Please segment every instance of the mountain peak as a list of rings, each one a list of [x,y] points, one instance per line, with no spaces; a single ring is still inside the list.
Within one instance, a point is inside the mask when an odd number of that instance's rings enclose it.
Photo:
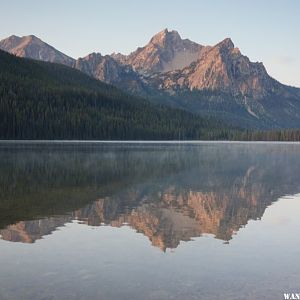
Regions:
[[[152,74],[158,72],[165,72],[180,69],[187,66],[192,62],[198,59],[200,50],[204,47],[187,39],[182,39],[177,31],[173,30],[169,31],[167,27],[152,37],[149,43],[143,47],[139,48],[124,59],[125,64],[131,65],[134,69],[144,74]]]
[[[159,32],[152,37],[150,41],[151,44],[155,44],[158,45],[163,46],[169,41],[177,42],[181,41],[181,38],[178,32],[174,30],[170,31],[166,28],[165,29]]]
[[[20,57],[24,57],[39,60],[52,62],[64,64],[70,66],[72,66],[74,62],[74,59],[68,56],[57,50],[34,35],[29,35],[20,37],[13,35],[9,37],[0,41],[0,49]]]
[[[12,35],[7,38],[0,41],[0,49],[9,52],[9,50],[17,46],[20,42],[22,38],[18,36],[14,35]]]
[[[100,52],[93,52],[89,54],[85,57],[83,58],[89,58],[87,59],[94,58],[100,57],[101,59],[102,55]]]
[[[21,47],[26,45],[27,44],[43,44],[44,42],[39,38],[34,35],[28,35],[26,36],[22,36],[20,39],[20,43],[21,41],[20,45]]]
[[[21,37],[24,39],[31,40],[41,40],[41,39],[34,35],[29,35]]]
[[[166,28],[164,29],[157,34],[164,34],[164,35],[168,34],[169,30],[168,32],[168,28]]]
[[[34,35],[28,35],[20,37],[21,36],[12,35],[7,38],[1,41],[1,43],[6,43],[7,47],[9,47],[9,45],[14,48],[15,47],[16,47],[15,43],[22,44],[31,42],[42,41],[39,38]]]
[[[216,45],[216,47],[230,49],[228,50],[234,49],[234,44],[232,40],[230,39],[232,38],[226,38],[220,42]]]
[[[8,37],[7,40],[10,39],[10,40],[13,39],[21,39],[21,37],[14,35],[12,35]]]

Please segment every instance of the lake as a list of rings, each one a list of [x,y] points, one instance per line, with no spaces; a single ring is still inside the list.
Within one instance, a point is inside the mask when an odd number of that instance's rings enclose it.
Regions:
[[[179,299],[284,299],[284,293],[300,293],[300,143],[224,143],[220,142],[178,143],[162,143],[38,142],[0,142],[0,299],[99,299],[150,300]]]

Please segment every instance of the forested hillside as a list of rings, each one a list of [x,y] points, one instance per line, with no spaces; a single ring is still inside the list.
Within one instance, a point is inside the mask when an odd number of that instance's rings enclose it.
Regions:
[[[0,50],[0,139],[67,139],[98,140],[267,140],[300,141],[300,130],[296,129],[269,131],[241,130],[226,124],[215,117],[201,117],[180,109],[171,108],[166,106],[152,104],[146,100],[126,94],[114,87],[94,79],[74,69],[62,65],[37,61],[16,57]]]
[[[145,100],[128,95],[111,86],[89,77],[78,71],[62,65],[42,62],[16,57],[0,50],[0,139],[103,139],[107,140],[120,139],[227,139],[236,132],[232,129],[227,129],[223,122],[211,118],[203,118],[184,111],[151,104]]]

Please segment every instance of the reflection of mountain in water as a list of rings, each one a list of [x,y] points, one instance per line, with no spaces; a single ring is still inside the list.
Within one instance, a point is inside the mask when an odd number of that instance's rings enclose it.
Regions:
[[[70,216],[60,216],[58,217],[51,217],[43,219],[38,220],[26,221],[21,221],[13,225],[9,225],[6,229],[0,230],[0,232],[2,239],[15,242],[33,243],[37,240],[42,238],[44,236],[52,233],[58,227],[62,226],[66,223],[72,220]]]
[[[24,215],[23,222],[19,212],[13,225],[6,226],[0,233],[5,240],[31,243],[66,223],[76,219],[83,223],[93,226],[107,224],[117,227],[127,224],[150,239],[153,245],[163,249],[177,247],[181,241],[186,241],[204,234],[212,234],[218,239],[229,241],[235,233],[251,219],[258,219],[262,217],[267,206],[282,196],[299,192],[298,180],[300,173],[298,147],[291,145],[287,146],[281,145],[210,145],[212,146],[182,147],[171,146],[153,152],[153,148],[145,149],[136,148],[125,153],[109,149],[111,158],[106,161],[107,168],[97,169],[97,162],[108,154],[104,148],[96,157],[95,152],[76,151],[74,156],[79,169],[67,169],[66,166],[74,166],[75,161],[58,160],[65,157],[59,152],[44,162],[51,168],[55,164],[57,169],[55,183],[48,182],[37,189],[33,197],[43,194],[47,191],[47,197],[40,199],[47,208],[54,204],[52,213],[40,211],[36,217]],[[55,210],[56,204],[51,195],[63,198],[59,201],[68,202],[70,197],[74,196],[72,179],[75,174],[78,178],[76,189],[83,198],[87,195],[96,200],[77,208],[79,202],[75,201],[73,211],[70,205],[62,215],[62,208]],[[96,175],[103,179],[108,172],[110,180],[104,184],[93,178],[93,183],[96,187],[91,188],[91,174]],[[43,164],[41,160],[36,164],[39,153],[29,159],[29,165],[39,169]],[[30,177],[36,171],[23,162],[22,172]],[[88,169],[91,165],[90,158],[94,159],[94,169]],[[59,169],[64,176],[59,181]],[[14,191],[14,200],[20,196]],[[113,156],[111,151],[115,151]]]

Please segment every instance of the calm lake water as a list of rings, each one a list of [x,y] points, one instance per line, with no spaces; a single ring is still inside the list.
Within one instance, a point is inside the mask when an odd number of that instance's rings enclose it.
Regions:
[[[0,299],[99,299],[150,300],[179,299],[284,299],[283,293],[300,293],[300,144],[252,143],[145,143],[13,143],[1,142],[0,150]]]

